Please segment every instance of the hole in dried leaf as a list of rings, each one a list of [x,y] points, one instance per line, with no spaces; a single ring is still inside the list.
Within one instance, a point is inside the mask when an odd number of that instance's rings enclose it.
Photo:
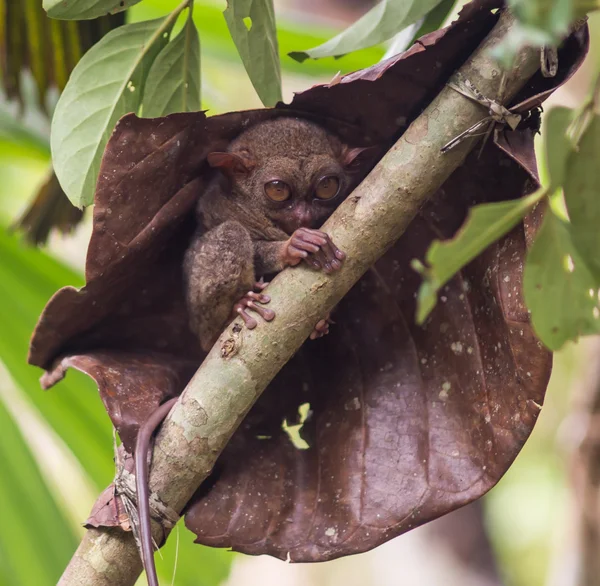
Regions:
[[[299,423],[294,425],[289,425],[285,417],[282,423],[282,429],[288,435],[290,440],[296,449],[305,450],[310,448],[309,444],[301,437],[300,432],[304,424],[310,415],[310,403],[303,403],[298,407],[299,420],[298,418]]]
[[[572,273],[573,272],[575,267],[574,264],[572,257],[569,255],[565,255],[563,259],[563,264],[565,271]]]
[[[442,389],[439,393],[439,398],[443,401],[447,400],[452,386],[450,382],[449,381],[445,381],[442,385]]]
[[[243,20],[244,24],[246,27],[248,31],[250,31],[252,27],[252,21],[251,17],[245,17]]]

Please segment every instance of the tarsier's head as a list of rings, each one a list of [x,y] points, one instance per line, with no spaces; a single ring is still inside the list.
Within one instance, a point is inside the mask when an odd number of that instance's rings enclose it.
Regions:
[[[301,227],[318,228],[349,193],[355,182],[356,170],[353,164],[364,149],[347,147],[335,136],[316,124],[301,119],[285,117],[255,125],[237,137],[229,146],[226,152],[209,153],[208,161],[211,166],[218,168],[231,180],[232,196],[242,198],[249,204],[258,205],[276,226],[289,234]]]

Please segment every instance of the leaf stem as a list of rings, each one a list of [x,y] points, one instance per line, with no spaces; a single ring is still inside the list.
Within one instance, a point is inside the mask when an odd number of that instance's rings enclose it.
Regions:
[[[168,30],[179,15],[185,8],[189,7],[193,4],[193,0],[183,0],[168,16],[165,20],[155,32],[149,40],[146,46],[149,47],[166,31]]]
[[[186,90],[186,84],[189,84],[189,57],[191,38],[189,26],[195,27],[195,23],[193,21],[193,0],[190,0],[188,18],[185,27],[185,43],[183,55],[183,68],[182,77],[184,86],[182,94],[181,112],[185,112],[188,110],[187,105],[188,92]]]

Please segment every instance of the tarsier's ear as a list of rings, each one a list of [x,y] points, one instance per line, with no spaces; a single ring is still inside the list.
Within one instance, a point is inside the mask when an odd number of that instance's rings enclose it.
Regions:
[[[208,162],[211,167],[220,169],[228,175],[235,175],[246,174],[252,170],[255,165],[250,159],[234,153],[222,152],[213,152],[208,154],[207,159]]]
[[[341,159],[343,166],[349,169],[358,169],[362,163],[366,163],[371,157],[375,155],[377,151],[377,147],[363,147],[351,148],[345,145],[341,155]]]

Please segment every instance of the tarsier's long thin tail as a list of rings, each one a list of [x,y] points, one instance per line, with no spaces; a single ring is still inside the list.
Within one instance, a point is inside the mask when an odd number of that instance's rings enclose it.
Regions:
[[[148,452],[153,434],[166,417],[178,398],[173,398],[159,406],[139,429],[136,443],[135,456],[135,470],[138,514],[140,529],[140,536],[143,564],[147,577],[148,586],[159,586],[154,557],[154,550],[151,529],[151,522],[149,500],[149,485]]]

